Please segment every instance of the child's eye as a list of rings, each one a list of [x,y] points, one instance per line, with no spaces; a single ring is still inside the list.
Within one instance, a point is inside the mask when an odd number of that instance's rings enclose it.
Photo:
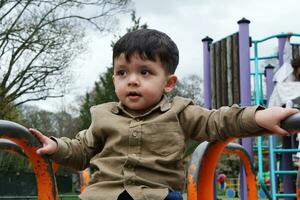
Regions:
[[[152,73],[148,70],[142,70],[141,73],[142,75],[146,76],[151,74]]]
[[[120,70],[115,73],[120,76],[124,76],[128,73],[124,70]]]

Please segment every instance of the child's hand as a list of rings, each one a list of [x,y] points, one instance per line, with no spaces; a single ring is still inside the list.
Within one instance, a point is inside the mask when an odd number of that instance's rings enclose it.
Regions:
[[[57,150],[57,143],[37,130],[32,128],[29,128],[29,132],[37,138],[43,145],[44,146],[40,148],[35,152],[40,155],[46,154],[50,155],[56,152]]]
[[[269,130],[273,133],[284,136],[286,136],[290,134],[287,130],[282,129],[280,126],[281,121],[292,115],[300,111],[298,109],[290,108],[275,107],[271,107],[264,110],[260,110],[256,111],[255,115],[255,119],[258,125],[264,128]]]

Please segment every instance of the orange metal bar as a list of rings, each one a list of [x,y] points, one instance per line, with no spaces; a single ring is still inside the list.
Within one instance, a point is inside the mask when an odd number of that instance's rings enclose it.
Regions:
[[[243,164],[245,170],[247,185],[247,189],[248,189],[247,193],[248,197],[247,199],[252,200],[257,200],[258,198],[257,194],[258,194],[256,182],[256,178],[251,159],[246,151],[246,150],[236,147],[228,145],[224,150],[224,153],[229,154],[235,154],[239,157]]]
[[[79,172],[80,182],[80,191],[83,192],[88,184],[90,177],[90,169],[88,168],[84,170]]]
[[[45,156],[41,156],[36,154],[36,150],[42,145],[37,141],[37,139],[32,136],[26,128],[18,124],[8,121],[0,120],[0,138],[2,138],[13,142],[22,148],[25,154],[32,163],[33,170],[35,173],[37,182],[38,194],[38,200],[56,200],[58,199],[56,183],[55,177],[53,173],[51,163],[50,165],[49,159]]]
[[[245,168],[248,191],[248,200],[257,200],[257,194],[256,179],[252,165],[251,161],[247,153],[244,149],[240,148],[240,145],[234,144],[226,145],[234,139],[229,139],[222,142],[207,143],[201,146],[201,152],[192,159],[189,169],[188,178],[188,199],[191,200],[203,199],[208,200],[214,200],[214,181],[215,171],[217,164],[222,152],[227,153],[232,153],[238,155],[243,163]],[[194,160],[198,157],[199,161]]]
[[[5,139],[1,140],[0,141],[0,151],[10,152],[19,154],[26,157],[26,156],[23,150],[15,143],[8,140],[3,140]]]
[[[213,200],[214,196],[214,186],[213,188],[215,171],[218,161],[223,150],[228,143],[233,140],[233,139],[222,142],[217,142],[210,145],[211,143],[208,146],[201,162],[200,168],[199,171],[199,177],[197,183],[197,199]],[[210,146],[211,148],[208,147]]]

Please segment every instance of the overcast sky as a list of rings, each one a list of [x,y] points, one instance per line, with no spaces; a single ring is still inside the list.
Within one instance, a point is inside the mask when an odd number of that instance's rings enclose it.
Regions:
[[[141,17],[141,22],[148,24],[149,28],[157,29],[166,33],[173,39],[178,46],[180,53],[180,61],[176,74],[180,79],[190,74],[196,74],[202,77],[202,39],[208,36],[216,41],[238,31],[238,26],[237,21],[244,17],[251,21],[250,26],[250,36],[255,40],[264,38],[275,34],[291,32],[300,34],[300,0],[287,0],[283,1],[269,0],[189,0],[182,1],[178,0],[134,0],[132,7],[136,9],[136,13],[137,17]],[[62,102],[68,103],[71,102],[76,106],[76,96],[83,95],[92,88],[95,81],[98,80],[99,74],[105,71],[107,67],[111,66],[111,57],[112,53],[110,45],[113,35],[122,35],[126,32],[126,28],[130,26],[130,14],[121,16],[119,24],[114,33],[105,36],[101,36],[97,33],[91,33],[88,38],[90,42],[86,53],[82,54],[74,63],[74,82],[71,90],[65,98],[48,101],[41,101],[37,104],[42,108],[50,110],[56,110],[60,108]],[[261,52],[274,54],[277,40],[266,44],[261,48]]]

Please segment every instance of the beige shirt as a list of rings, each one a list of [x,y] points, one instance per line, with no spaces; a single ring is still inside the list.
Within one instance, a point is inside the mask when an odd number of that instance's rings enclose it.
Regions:
[[[79,198],[86,200],[115,200],[121,192],[125,190],[136,200],[163,200],[169,191],[180,191],[184,190],[185,170],[183,163],[184,154],[188,140],[192,139],[200,141],[207,141],[224,140],[229,137],[243,137],[250,136],[257,132],[263,130],[255,123],[254,114],[258,107],[241,108],[237,106],[223,107],[217,110],[210,110],[194,105],[190,99],[176,97],[170,102],[165,98],[151,110],[141,116],[133,116],[127,112],[121,104],[115,102],[98,105],[91,108],[92,122],[88,130],[80,131],[75,139],[64,138],[56,139],[58,146],[58,151],[50,157],[60,164],[80,170],[92,165],[97,169],[92,175],[89,185]]]

